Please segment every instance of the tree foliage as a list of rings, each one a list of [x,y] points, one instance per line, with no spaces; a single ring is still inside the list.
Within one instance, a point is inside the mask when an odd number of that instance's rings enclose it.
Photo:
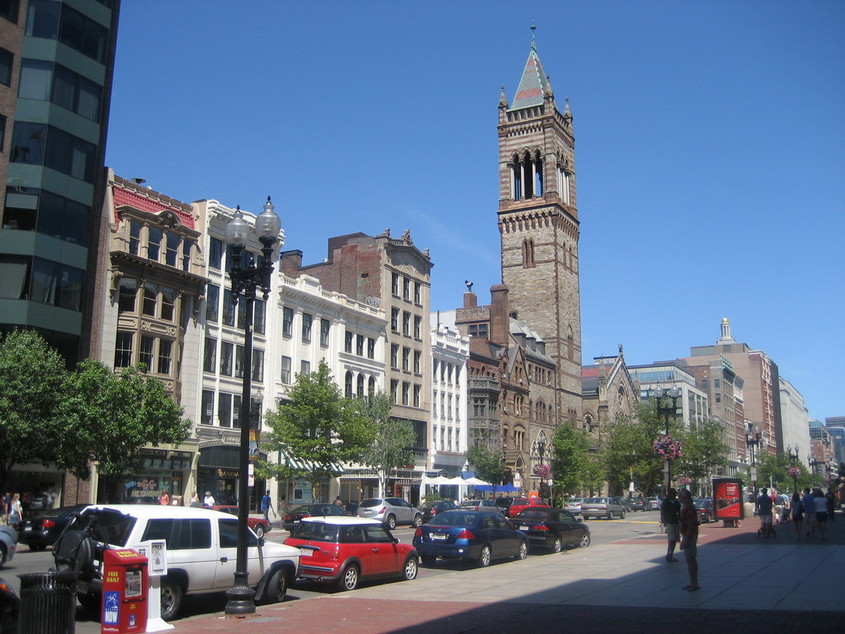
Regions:
[[[114,499],[112,488],[119,478],[133,474],[138,466],[138,456],[141,449],[147,444],[180,443],[188,437],[191,421],[182,418],[183,410],[173,398],[166,393],[163,382],[145,373],[143,367],[124,368],[118,375],[99,361],[87,359],[79,363],[75,371],[67,376],[61,410],[67,435],[74,440],[68,443],[56,462],[81,477],[87,476],[89,462],[97,462],[100,471],[107,479],[107,497]]]
[[[275,411],[267,412],[266,421],[270,428],[270,440],[262,445],[268,451],[282,451],[302,466],[296,466],[291,462],[277,464],[264,461],[259,464],[259,474],[263,476],[308,479],[315,490],[321,480],[337,476],[336,464],[342,462],[356,462],[361,460],[366,450],[375,440],[375,427],[361,411],[360,401],[344,397],[334,380],[327,364],[322,360],[314,372],[297,374],[295,381],[289,392],[290,401],[283,404]]]
[[[0,490],[6,491],[6,480],[16,464],[55,462],[66,443],[62,442],[64,427],[58,414],[66,372],[65,363],[59,353],[48,345],[35,331],[15,330],[8,334],[0,344]]]
[[[635,405],[635,416],[620,418],[611,428],[605,447],[605,462],[609,489],[612,494],[620,494],[625,491],[632,475],[635,484],[639,490],[648,493],[661,490],[664,477],[664,461],[655,455],[652,443],[660,435],[666,433],[665,420],[658,415],[655,401],[652,399]],[[675,420],[670,419],[669,429],[670,435],[676,435],[678,425]]]
[[[410,421],[391,418],[392,398],[381,391],[360,401],[360,410],[364,417],[372,424],[375,434],[372,444],[365,449],[362,463],[376,469],[379,477],[379,496],[385,495],[386,484],[391,471],[408,464],[414,460],[409,450],[416,441],[416,434]]]
[[[552,436],[551,467],[554,489],[564,495],[570,494],[578,490],[587,488],[591,458],[589,453],[590,445],[586,431],[578,430],[568,424],[562,424],[556,428]]]
[[[699,423],[693,428],[684,432],[680,435],[683,445],[683,455],[677,462],[676,473],[685,475],[700,487],[701,491],[709,489],[709,482],[716,468],[721,467],[726,467],[729,448],[722,440],[722,427],[717,421],[707,420]]]
[[[467,453],[467,459],[477,478],[493,485],[501,484],[506,476],[507,472],[505,464],[503,452],[499,449],[493,448],[485,444],[477,444],[470,448]]]

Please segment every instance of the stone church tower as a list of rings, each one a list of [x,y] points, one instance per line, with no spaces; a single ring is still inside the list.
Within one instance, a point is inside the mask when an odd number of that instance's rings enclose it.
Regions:
[[[546,343],[546,351],[556,363],[556,421],[582,427],[581,336],[578,243],[579,225],[576,196],[572,116],[567,102],[562,113],[558,109],[550,81],[544,72],[534,42],[532,46],[513,103],[509,106],[503,88],[499,104],[499,199],[498,222],[501,238],[502,280],[509,290],[511,314],[536,330]]]

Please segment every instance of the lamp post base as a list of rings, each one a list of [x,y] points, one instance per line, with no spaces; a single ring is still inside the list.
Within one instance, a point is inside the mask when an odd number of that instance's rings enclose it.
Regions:
[[[226,617],[243,617],[251,615],[255,613],[256,609],[254,601],[255,591],[248,584],[248,573],[235,572],[235,578],[233,587],[226,592],[228,600],[225,609],[225,613]]]

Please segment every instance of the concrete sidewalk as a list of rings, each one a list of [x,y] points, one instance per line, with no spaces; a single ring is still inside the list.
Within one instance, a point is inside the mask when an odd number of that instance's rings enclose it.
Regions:
[[[771,632],[773,627],[845,627],[845,607],[840,585],[845,564],[845,518],[837,513],[837,522],[829,523],[827,540],[796,538],[790,523],[777,527],[777,538],[766,540],[757,537],[758,519],[750,517],[739,530],[715,524],[701,526],[699,592],[682,591],[688,580],[682,553],[678,563],[665,563],[665,537],[644,526],[642,537],[557,554],[533,555],[528,560],[496,564],[488,569],[457,570],[413,581],[373,585],[348,593],[258,607],[256,616],[244,619],[226,619],[220,613],[173,621],[176,633],[256,630],[314,632],[335,629],[351,632],[430,631],[445,632],[525,632],[575,627],[588,631],[652,632],[667,625],[691,631],[711,631],[724,628]]]

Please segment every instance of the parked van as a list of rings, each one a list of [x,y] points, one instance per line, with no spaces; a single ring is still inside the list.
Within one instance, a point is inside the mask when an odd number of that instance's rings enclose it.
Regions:
[[[82,509],[61,535],[54,548],[54,558],[57,570],[73,570],[79,573],[77,592],[82,605],[100,608],[103,572],[102,568],[103,550],[134,547],[149,540],[165,540],[168,572],[161,580],[161,617],[170,621],[178,612],[185,594],[218,592],[232,588],[237,557],[237,537],[238,519],[231,515],[206,508],[150,505],[93,505]],[[274,543],[266,543],[247,528],[249,585],[256,590],[256,601],[269,603],[282,601],[289,585],[297,578],[300,554],[299,549]]]

